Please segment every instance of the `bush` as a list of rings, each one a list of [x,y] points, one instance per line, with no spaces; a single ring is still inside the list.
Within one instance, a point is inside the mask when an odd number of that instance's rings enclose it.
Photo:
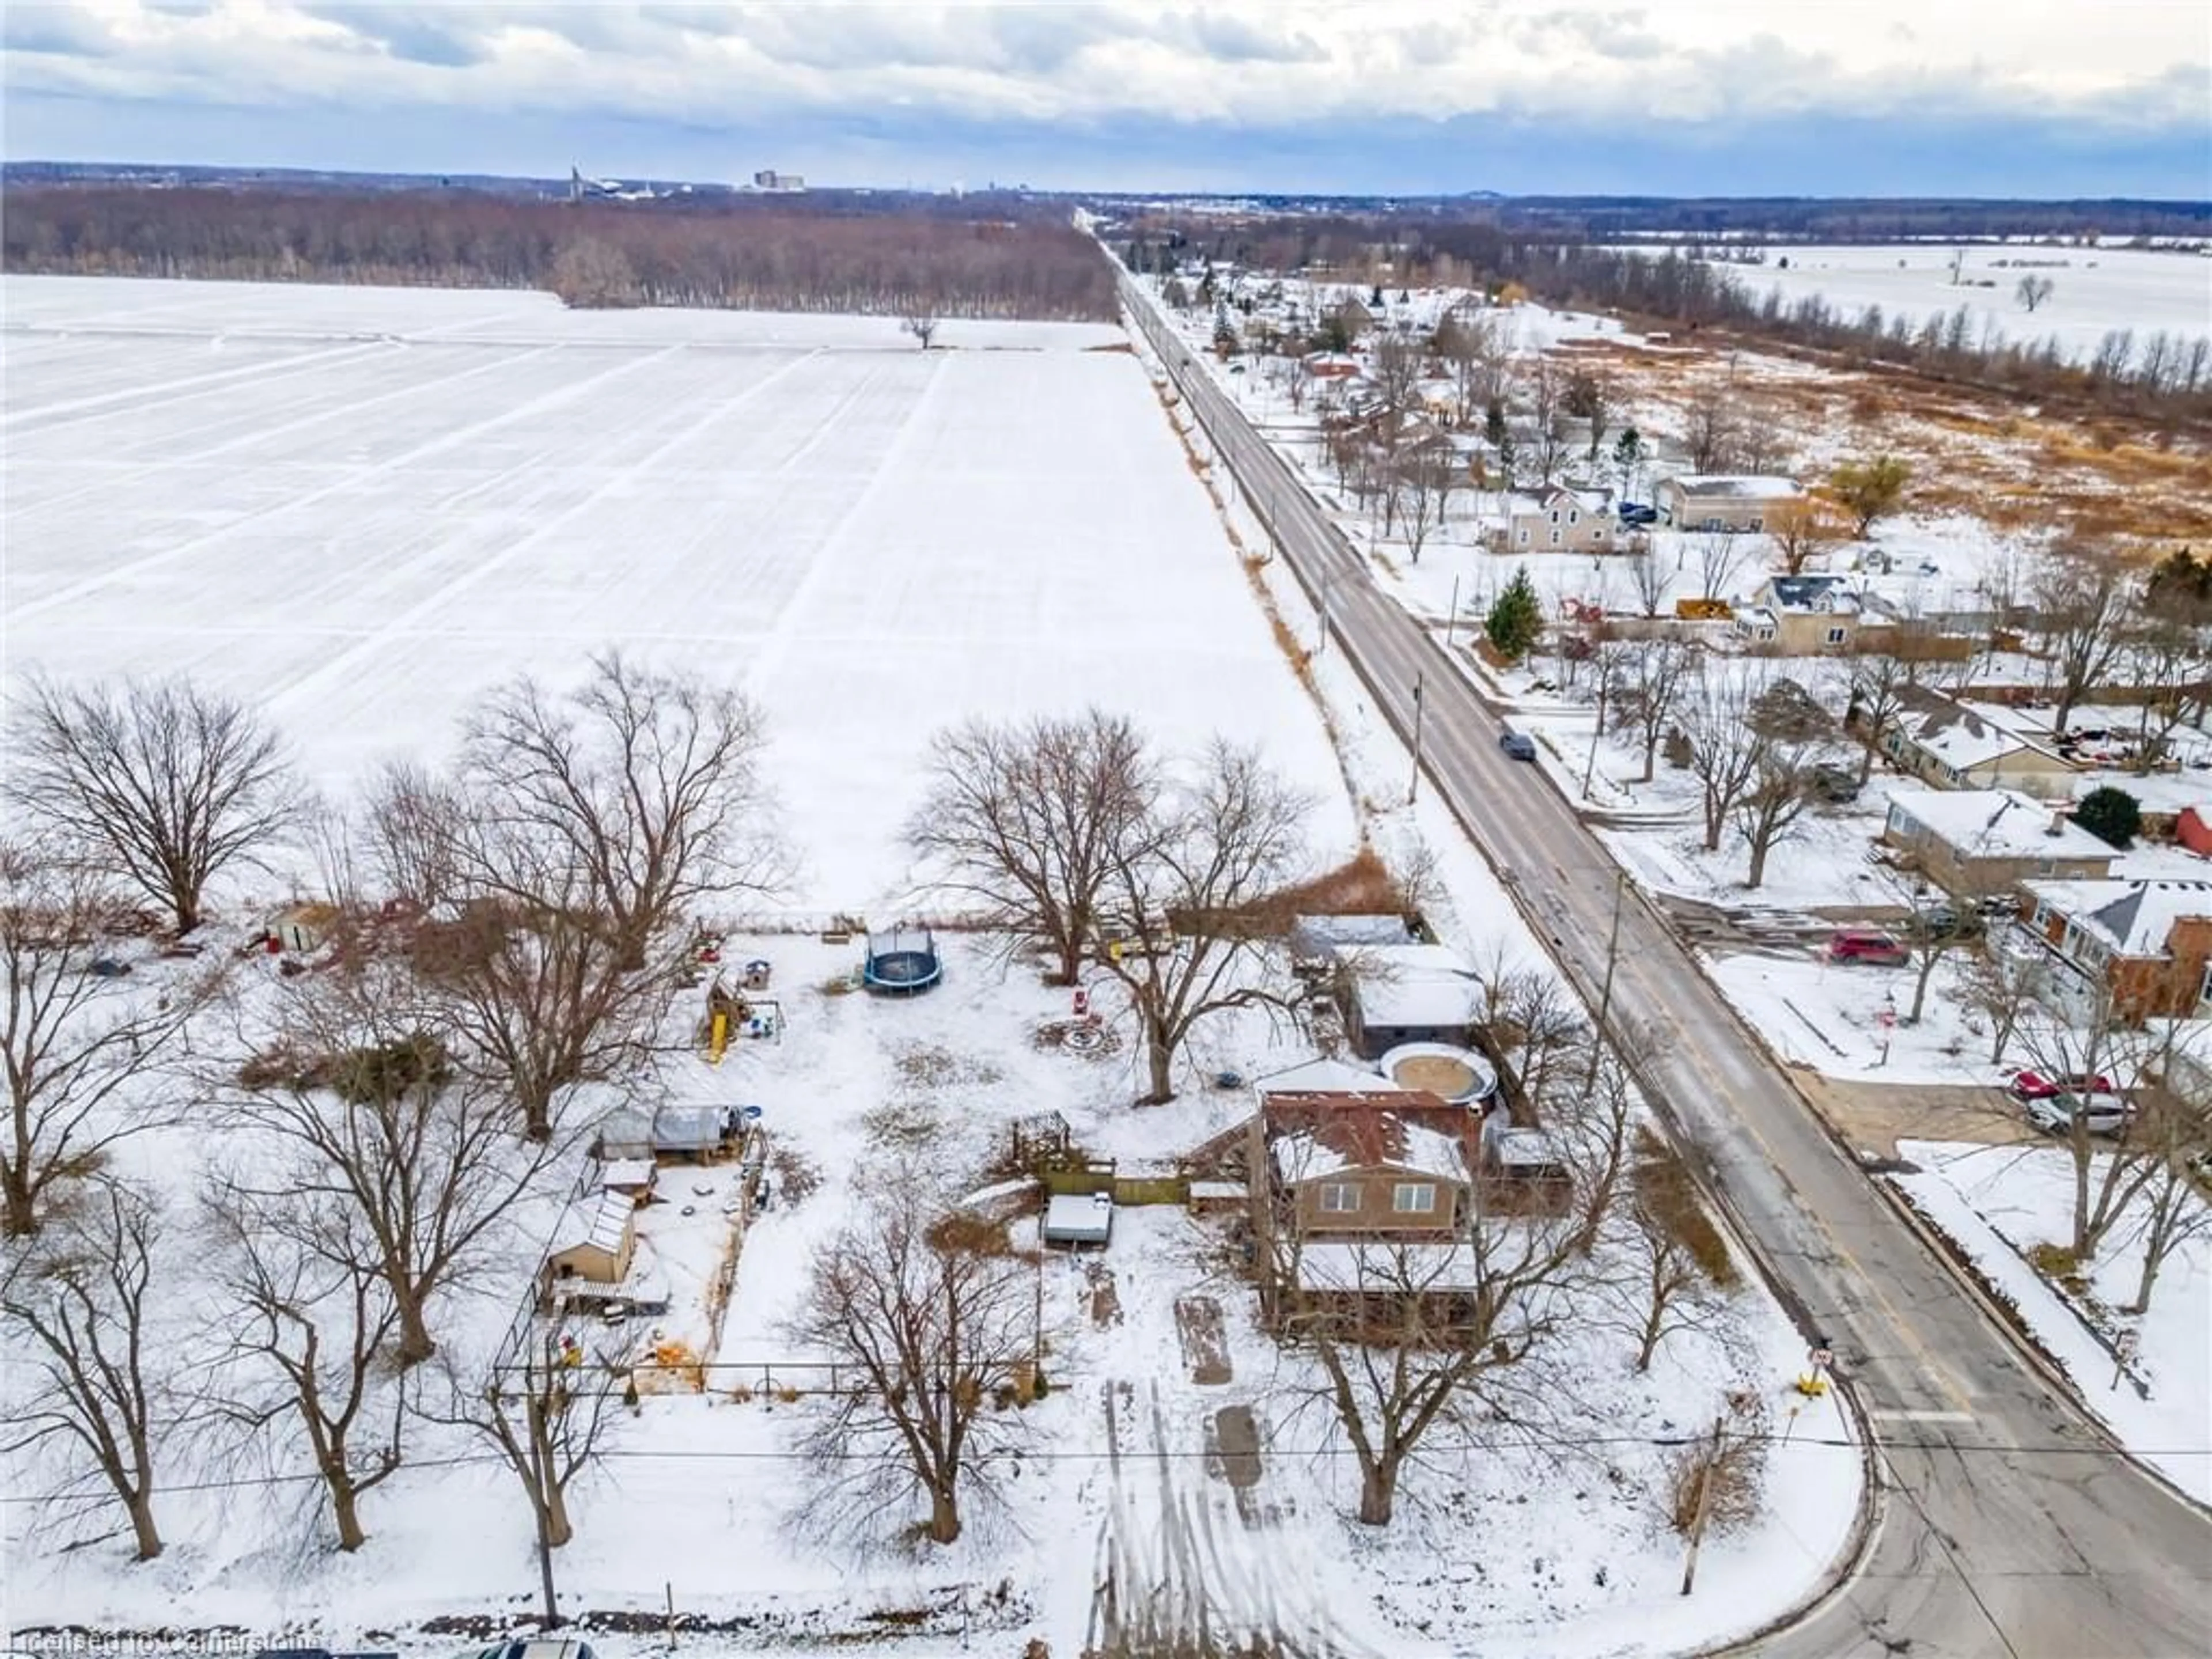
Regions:
[[[400,1040],[353,1049],[338,1057],[331,1068],[330,1085],[344,1100],[356,1104],[396,1101],[418,1087],[437,1088],[450,1079],[451,1068],[444,1045],[428,1034],[418,1033]]]
[[[1670,1459],[1666,1492],[1670,1524],[1678,1534],[1687,1536],[1695,1524],[1701,1493],[1710,1480],[1705,1525],[1708,1534],[1723,1534],[1749,1522],[1758,1513],[1764,1459],[1762,1444],[1758,1439],[1741,1435],[1723,1438],[1717,1455],[1709,1438],[1676,1449]]]
[[[2075,811],[2075,820],[2081,828],[2118,849],[2127,848],[2141,828],[2141,807],[2136,798],[2124,790],[2105,785],[2084,796]]]

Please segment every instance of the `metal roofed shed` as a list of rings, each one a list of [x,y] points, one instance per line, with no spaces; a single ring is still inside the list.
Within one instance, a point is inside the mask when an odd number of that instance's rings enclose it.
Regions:
[[[1110,1194],[1103,1193],[1087,1194],[1059,1194],[1049,1200],[1043,1223],[1042,1236],[1044,1244],[1075,1247],[1085,1245],[1105,1246],[1111,1236],[1114,1205]]]
[[[557,1290],[564,1280],[574,1279],[602,1284],[617,1284],[628,1273],[635,1246],[635,1206],[629,1195],[605,1191],[573,1206],[563,1217],[547,1254],[544,1271],[550,1287]]]
[[[1410,944],[1417,941],[1404,917],[1392,915],[1316,915],[1295,916],[1288,936],[1294,963],[1323,969],[1335,962],[1348,949]]]

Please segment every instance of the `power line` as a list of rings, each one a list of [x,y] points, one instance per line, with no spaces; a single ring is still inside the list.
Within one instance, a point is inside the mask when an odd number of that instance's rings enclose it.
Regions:
[[[1763,1430],[1729,1434],[1731,1443],[1790,1444],[1858,1450],[1869,1445],[1883,1453],[1904,1451],[2006,1456],[2083,1456],[2112,1459],[2155,1457],[2212,1457],[2212,1446],[2139,1448],[2128,1451],[2101,1444],[1975,1443],[1937,1439],[1861,1441],[1838,1435],[1791,1434]],[[593,1455],[597,1462],[848,1462],[889,1461],[881,1455],[855,1451],[822,1454],[789,1450],[731,1450],[611,1447]],[[1218,1458],[1218,1451],[1149,1448],[1119,1450],[1021,1449],[1006,1448],[980,1454],[966,1461],[977,1465],[1017,1462],[1096,1464],[1128,1456],[1180,1462]],[[246,1489],[321,1481],[320,1472],[307,1470],[156,1485],[149,1490],[156,1496]],[[1575,1436],[1573,1446],[1629,1446],[1669,1449],[1700,1443],[1704,1436],[1686,1432],[1680,1435]],[[508,1467],[505,1456],[489,1452],[402,1461],[403,1469]],[[1262,1455],[1291,1459],[1356,1458],[1356,1449],[1346,1446],[1297,1448],[1262,1445]],[[0,1504],[33,1504],[83,1498],[86,1491],[81,1488],[37,1494],[0,1494]],[[1419,1453],[1494,1452],[1494,1443],[1462,1442],[1420,1445]]]

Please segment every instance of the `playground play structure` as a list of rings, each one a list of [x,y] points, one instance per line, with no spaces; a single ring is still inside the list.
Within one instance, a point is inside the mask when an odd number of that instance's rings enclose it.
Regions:
[[[734,984],[720,963],[719,944],[706,943],[700,948],[699,962],[716,969],[707,991],[706,1014],[700,1036],[709,1063],[720,1065],[733,1039],[772,1040],[780,1037],[783,1022],[779,1002],[764,995],[771,982],[772,965],[765,959],[752,959],[744,963]]]
[[[932,929],[925,926],[898,927],[867,933],[861,976],[863,985],[872,993],[888,995],[915,994],[930,988],[942,979],[943,968]]]

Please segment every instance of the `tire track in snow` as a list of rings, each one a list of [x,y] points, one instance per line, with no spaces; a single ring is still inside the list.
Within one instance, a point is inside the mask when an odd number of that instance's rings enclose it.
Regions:
[[[1327,1585],[1304,1567],[1272,1510],[1261,1505],[1256,1522],[1223,1525],[1235,1505],[1170,1431],[1157,1379],[1151,1381],[1149,1455],[1125,1465],[1121,1455],[1130,1415],[1116,1409],[1116,1390],[1126,1399],[1130,1385],[1109,1380],[1104,1385],[1110,1490],[1100,1530],[1087,1649],[1103,1659],[1235,1659],[1256,1649],[1279,1659],[1389,1659],[1390,1650],[1352,1638],[1336,1622]]]
[[[816,593],[828,582],[839,554],[864,510],[883,492],[888,479],[925,425],[924,416],[936,400],[950,355],[939,355],[932,364],[930,377],[921,392],[908,405],[897,432],[886,448],[866,485],[853,496],[817,549],[806,571],[783,605],[772,628],[749,665],[744,678],[747,689],[756,696],[763,695],[792,649],[803,613]],[[811,439],[799,447],[801,452],[811,447]]]
[[[400,387],[357,401],[329,407],[312,414],[283,420],[283,432],[294,434],[329,422],[354,419],[364,412],[392,402],[450,387],[461,381],[527,362],[558,348],[543,345],[516,355],[502,355],[432,379],[410,380]],[[247,448],[265,440],[266,427],[226,441],[186,458],[134,466],[129,469],[137,473],[197,468],[240,448]],[[100,480],[24,506],[18,510],[23,518],[67,507],[112,488],[107,479]]]
[[[407,467],[422,459],[467,442],[489,432],[572,403],[606,382],[641,369],[684,349],[673,344],[649,356],[629,359],[467,426],[453,429],[365,469],[352,470],[319,488],[269,504],[161,550],[88,577],[10,610],[6,621],[13,627],[152,570],[167,567],[228,537],[245,526],[305,507]]]
[[[132,412],[161,408],[246,382],[282,380],[330,366],[333,361],[387,354],[396,349],[392,341],[357,341],[325,350],[217,370],[142,387],[130,387],[70,402],[44,404],[0,416],[0,428],[26,435],[127,410]]]
[[[801,354],[689,421],[673,435],[651,446],[632,461],[611,473],[567,507],[360,637],[355,643],[287,685],[274,688],[261,700],[264,709],[274,713],[343,679],[398,639],[420,636],[419,623],[450,606],[454,599],[495,574],[612,494],[634,483],[644,471],[797,370],[816,354]],[[433,545],[415,561],[389,574],[395,582],[447,556],[443,545]],[[656,362],[671,353],[664,350],[640,362]]]

